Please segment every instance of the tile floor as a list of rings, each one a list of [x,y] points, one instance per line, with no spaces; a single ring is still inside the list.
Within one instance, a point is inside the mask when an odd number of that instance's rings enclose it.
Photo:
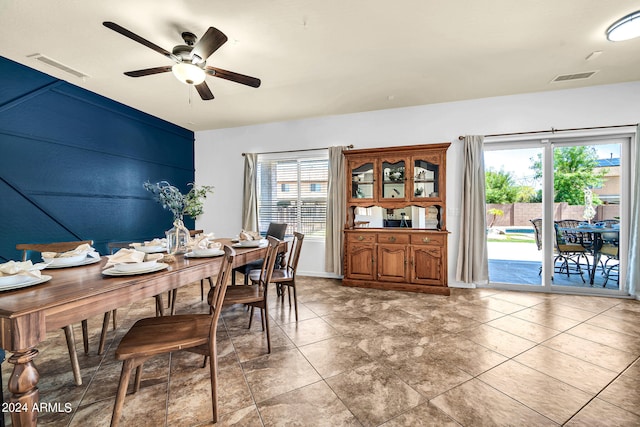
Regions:
[[[453,289],[450,297],[343,287],[338,280],[299,277],[299,322],[295,321],[288,304],[271,298],[272,353],[268,356],[258,314],[251,330],[247,330],[248,314],[240,305],[225,310],[219,329],[219,426],[421,426],[554,426],[640,425],[640,302],[634,300],[482,290]],[[114,349],[120,337],[137,318],[153,315],[153,299],[118,310],[119,329],[110,332],[109,350],[102,356],[95,355],[102,318],[90,318],[92,341],[89,355],[80,354],[84,386],[74,387],[62,331],[51,333],[39,347],[40,401],[70,405],[70,412],[42,412],[38,424],[56,426],[108,426],[121,366],[114,358]],[[201,369],[201,357],[178,353],[147,362],[140,392],[127,397],[121,426],[192,426],[211,425],[210,389],[207,369]],[[180,290],[178,312],[207,310],[199,295],[199,283]],[[11,365],[2,364],[3,381],[6,386]]]

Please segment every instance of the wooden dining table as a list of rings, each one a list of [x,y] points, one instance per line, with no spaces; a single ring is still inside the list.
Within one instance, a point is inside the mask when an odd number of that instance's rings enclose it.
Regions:
[[[37,407],[39,400],[38,381],[40,377],[33,360],[38,356],[37,344],[46,339],[46,333],[83,320],[195,282],[217,275],[223,257],[191,258],[175,254],[175,261],[168,263],[168,268],[153,273],[114,277],[102,274],[108,259],[103,256],[99,263],[75,267],[43,270],[43,274],[51,276],[50,280],[41,284],[15,290],[0,292],[0,346],[13,354],[8,361],[14,365],[8,386],[11,395],[9,405],[13,427],[37,425]],[[267,249],[259,247],[236,248],[235,267],[264,258]],[[223,244],[232,245],[231,239],[215,239]]]

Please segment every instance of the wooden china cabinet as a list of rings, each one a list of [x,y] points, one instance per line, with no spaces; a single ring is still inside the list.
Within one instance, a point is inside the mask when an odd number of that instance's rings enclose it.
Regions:
[[[347,174],[347,206],[345,230],[344,285],[442,294],[449,296],[447,260],[446,197],[446,153],[450,143],[433,144],[344,151]]]

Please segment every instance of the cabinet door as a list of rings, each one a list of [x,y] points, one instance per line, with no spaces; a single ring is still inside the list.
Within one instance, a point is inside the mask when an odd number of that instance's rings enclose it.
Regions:
[[[347,260],[347,271],[345,272],[345,276],[350,279],[373,280],[375,279],[375,244],[366,244],[348,243],[346,252]]]
[[[413,245],[409,247],[411,252],[410,271],[410,279],[411,283],[434,285],[444,285],[446,282],[443,266],[442,248],[437,246],[424,245],[418,246]]]
[[[440,153],[425,153],[427,154],[411,156],[412,175],[409,180],[412,184],[410,198],[412,201],[443,200],[444,195],[441,190],[443,178],[442,157]]]
[[[347,167],[350,172],[347,178],[348,194],[349,202],[368,202],[375,201],[377,196],[376,192],[375,179],[377,171],[375,158],[357,158],[349,161]]]
[[[407,268],[407,246],[403,245],[379,244],[377,252],[378,254],[378,280],[383,281],[402,282],[406,281],[407,276],[406,272]]]
[[[407,200],[406,187],[406,158],[402,157],[383,157],[380,161],[380,180],[381,184],[380,188],[379,201],[402,201]]]

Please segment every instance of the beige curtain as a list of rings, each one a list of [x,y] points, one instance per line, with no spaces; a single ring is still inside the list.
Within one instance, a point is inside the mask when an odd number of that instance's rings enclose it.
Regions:
[[[257,173],[257,161],[258,155],[254,153],[246,153],[244,163],[244,175],[243,198],[242,225],[242,230],[253,231],[259,231],[258,224]]]
[[[640,300],[640,286],[638,282],[640,279],[640,225],[637,219],[640,215],[640,174],[639,170],[640,166],[640,124],[636,131],[634,148],[635,170],[632,186],[632,210],[631,214],[629,244],[627,271],[627,276],[628,290],[629,294],[635,296],[636,299]]]
[[[328,152],[329,161],[328,166],[329,177],[328,178],[327,201],[326,232],[325,257],[325,270],[338,275],[342,275],[343,265],[342,259],[343,253],[343,235],[344,221],[346,216],[345,169],[343,152],[347,147],[340,147],[329,147]]]
[[[458,252],[456,280],[467,283],[479,283],[488,281],[488,259],[486,237],[485,194],[485,177],[482,145],[484,136],[465,136],[463,143],[463,169],[459,247]]]

